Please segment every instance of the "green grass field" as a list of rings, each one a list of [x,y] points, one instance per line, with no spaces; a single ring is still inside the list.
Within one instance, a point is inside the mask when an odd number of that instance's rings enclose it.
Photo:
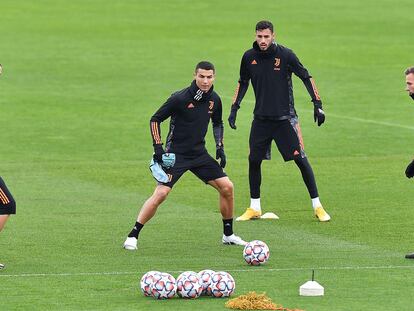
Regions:
[[[2,0],[0,4],[0,62],[5,67],[0,82],[0,173],[18,201],[18,214],[10,219],[0,237],[0,261],[8,265],[0,274],[0,310],[224,310],[225,299],[202,298],[192,301],[177,299],[158,301],[143,297],[138,290],[139,278],[148,270],[168,271],[176,277],[180,271],[210,269],[230,271],[236,281],[236,296],[252,290],[266,293],[276,302],[286,307],[309,311],[340,310],[413,310],[414,262],[403,258],[406,253],[414,250],[413,217],[414,182],[405,178],[404,171],[414,152],[414,106],[404,90],[404,69],[413,63],[411,1],[284,1],[263,2],[243,1],[46,1]],[[243,261],[240,247],[227,247],[220,244],[222,228],[216,192],[189,174],[183,176],[155,218],[142,230],[138,252],[126,252],[121,246],[135,219],[139,207],[152,192],[155,184],[147,168],[152,151],[148,119],[172,92],[190,84],[195,63],[205,59],[212,61],[217,69],[215,89],[222,96],[226,120],[236,84],[241,56],[253,41],[255,23],[263,18],[274,21],[278,42],[293,49],[314,77],[323,100],[328,121],[319,129],[313,122],[312,106],[302,82],[295,77],[295,95],[307,153],[314,169],[322,202],[332,217],[331,223],[320,224],[313,217],[309,197],[294,163],[284,163],[274,146],[273,160],[263,164],[262,204],[265,211],[275,211],[280,217],[279,221],[258,221],[235,224],[235,231],[247,240],[259,239],[269,243],[271,260],[264,267],[248,267]],[[239,111],[237,132],[225,125],[225,142],[228,161],[227,173],[235,184],[236,214],[243,212],[249,202],[247,170],[248,139],[254,99],[251,87]],[[324,297],[299,297],[297,288],[311,277],[311,269],[316,270],[316,280],[326,288]],[[208,133],[208,147],[214,151],[212,131]]]

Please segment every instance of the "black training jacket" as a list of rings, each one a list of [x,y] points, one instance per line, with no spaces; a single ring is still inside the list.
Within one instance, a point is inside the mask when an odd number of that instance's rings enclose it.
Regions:
[[[242,100],[247,90],[250,79],[252,83],[256,99],[254,111],[254,115],[259,118],[281,120],[297,114],[294,108],[292,77],[292,73],[299,77],[305,85],[314,103],[321,103],[319,95],[314,82],[308,71],[301,63],[293,51],[279,44],[274,43],[265,51],[261,51],[256,42],[253,42],[253,48],[245,52],[241,61],[239,83],[235,95],[232,108],[239,109]]]
[[[189,87],[174,93],[168,99],[158,110],[152,117],[150,123],[151,133],[154,145],[158,144],[162,144],[160,127],[160,123],[170,117],[169,133],[166,139],[166,152],[178,153],[190,157],[195,157],[206,152],[205,143],[205,138],[207,131],[210,117],[212,120],[214,136],[217,148],[223,148],[223,132],[222,109],[222,103],[218,94],[213,91],[213,87],[206,93],[200,90],[194,80]]]

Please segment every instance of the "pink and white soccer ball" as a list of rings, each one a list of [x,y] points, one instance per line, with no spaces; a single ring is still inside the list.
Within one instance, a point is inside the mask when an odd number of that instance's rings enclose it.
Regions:
[[[211,296],[211,290],[210,286],[212,279],[212,277],[215,272],[215,271],[207,269],[199,272],[198,274],[201,280],[202,284],[203,292],[202,290],[202,295],[207,295]]]
[[[143,275],[140,281],[140,286],[141,290],[145,297],[146,296],[151,296],[151,292],[150,287],[153,282],[161,278],[161,272],[157,271],[149,271]]]
[[[218,271],[213,274],[211,284],[210,283],[211,292],[212,296],[219,298],[224,297],[228,297],[234,293],[235,287],[235,282],[233,278],[229,273],[222,271]]]
[[[250,265],[257,266],[257,265],[261,265],[267,262],[269,258],[270,254],[269,248],[265,242],[259,240],[255,240],[246,244],[243,251],[243,256],[246,262]]]
[[[196,272],[190,271],[186,271],[182,273],[177,277],[177,294],[179,297],[193,299],[197,298],[201,295],[203,288],[201,280],[199,276]]]
[[[176,282],[175,278],[171,275],[167,273],[158,273],[154,275],[154,281],[150,286],[150,291],[152,296],[156,299],[168,299],[173,298],[176,293]]]

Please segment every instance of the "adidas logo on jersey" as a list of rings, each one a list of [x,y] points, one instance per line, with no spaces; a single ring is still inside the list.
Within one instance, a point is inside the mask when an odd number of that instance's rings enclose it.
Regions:
[[[254,59],[251,63],[252,65],[256,65],[257,63],[256,59],[255,61]]]

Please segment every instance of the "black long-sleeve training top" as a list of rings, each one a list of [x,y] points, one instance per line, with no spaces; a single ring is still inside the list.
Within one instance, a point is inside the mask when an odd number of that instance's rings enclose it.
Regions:
[[[199,89],[194,80],[190,86],[182,90],[173,93],[151,118],[150,125],[151,133],[154,145],[158,144],[162,144],[161,136],[160,123],[171,116],[169,130],[166,142],[165,152],[179,153],[189,157],[195,157],[207,151],[205,147],[205,139],[210,119],[212,120],[214,136],[217,148],[223,148],[223,133],[224,131],[222,117],[222,103],[220,98],[216,92],[214,92],[213,87],[206,93]]]
[[[291,116],[296,116],[296,112],[294,108],[292,73],[299,77],[305,85],[314,103],[322,103],[314,82],[311,76],[307,70],[301,63],[293,51],[279,44],[274,43],[265,51],[261,51],[256,42],[253,42],[253,48],[245,52],[241,60],[240,73],[240,78],[233,101],[232,109],[239,109],[242,100],[248,88],[250,79],[254,89],[256,101],[254,111],[254,115],[259,118],[280,120],[289,118]]]

